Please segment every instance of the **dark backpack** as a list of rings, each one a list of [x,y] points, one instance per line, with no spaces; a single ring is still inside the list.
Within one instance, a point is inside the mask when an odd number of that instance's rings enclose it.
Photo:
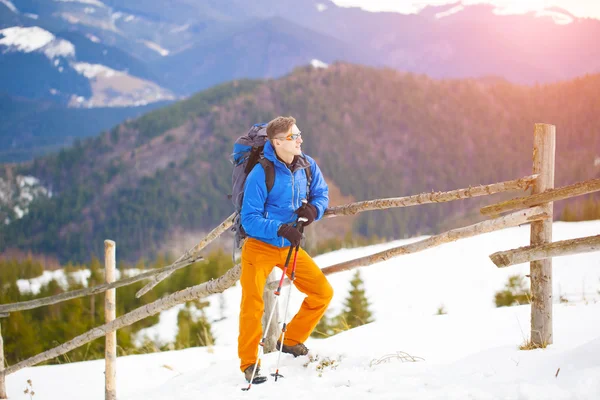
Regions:
[[[263,123],[253,125],[247,133],[236,140],[233,147],[233,152],[231,156],[231,162],[234,164],[232,176],[232,190],[231,199],[233,203],[236,215],[233,222],[232,230],[235,234],[233,251],[235,260],[235,251],[241,247],[241,244],[246,235],[241,225],[241,209],[243,201],[244,185],[247,177],[258,162],[262,165],[265,172],[265,181],[268,194],[274,186],[275,175],[274,166],[272,162],[264,157],[263,150],[267,140],[266,128],[267,124]],[[310,168],[305,169],[307,181],[307,197],[312,179]]]

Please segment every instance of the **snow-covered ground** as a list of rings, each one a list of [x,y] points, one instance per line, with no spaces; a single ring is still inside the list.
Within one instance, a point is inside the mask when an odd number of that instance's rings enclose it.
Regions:
[[[360,269],[376,322],[324,339],[308,339],[307,344],[314,359],[283,356],[279,371],[286,377],[274,383],[273,379],[246,392],[239,390],[246,385],[238,368],[237,339],[240,292],[239,284],[220,295],[211,296],[207,314],[211,320],[224,319],[213,323],[216,346],[119,358],[117,365],[117,398],[130,400],[175,398],[278,399],[330,398],[361,399],[365,397],[383,399],[598,399],[600,392],[600,253],[555,258],[553,263],[554,307],[554,343],[545,350],[521,351],[517,347],[529,338],[530,306],[494,308],[494,293],[503,288],[510,275],[528,273],[528,264],[498,270],[488,258],[492,252],[528,245],[530,227],[525,225],[448,244],[423,252],[398,258]],[[104,361],[96,361],[25,369],[7,377],[7,390],[10,399],[30,399],[24,390],[31,378],[36,400],[102,399],[104,395]],[[419,239],[406,240],[356,249],[345,249],[316,257],[317,263],[323,267]],[[554,223],[554,241],[599,234],[600,221],[575,223]],[[335,315],[341,310],[353,271],[330,276],[335,294],[328,316]],[[177,334],[172,309],[162,314],[160,323],[144,333],[168,341]],[[262,365],[265,371],[274,372],[277,354],[264,356]],[[289,309],[297,309],[303,297],[294,288]],[[403,362],[403,353],[419,358]],[[434,315],[441,305],[448,315]],[[561,296],[570,302],[558,305]]]

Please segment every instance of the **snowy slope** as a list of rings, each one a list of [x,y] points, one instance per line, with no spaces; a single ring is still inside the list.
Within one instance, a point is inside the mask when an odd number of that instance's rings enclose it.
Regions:
[[[217,343],[213,347],[118,358],[118,398],[133,400],[175,398],[179,399],[220,398],[303,399],[310,395],[314,398],[376,399],[599,399],[600,395],[600,259],[598,252],[554,259],[554,297],[558,303],[559,294],[569,298],[570,303],[554,305],[554,343],[545,350],[519,351],[517,347],[529,337],[529,305],[496,309],[493,303],[493,293],[503,287],[509,274],[527,273],[528,265],[497,269],[487,256],[495,251],[527,245],[530,227],[524,226],[444,245],[431,250],[387,261],[361,270],[376,321],[328,339],[308,339],[307,344],[316,360],[283,356],[280,371],[286,378],[254,387],[247,393],[239,390],[246,385],[238,369],[237,348],[237,319],[240,295],[239,285],[211,298],[209,314],[213,319],[226,318],[212,325]],[[10,399],[29,399],[23,392],[28,378],[32,380],[36,399],[103,399],[103,360],[75,364],[29,368],[7,377],[7,388]],[[381,245],[337,251],[315,258],[322,267],[418,239],[418,238]],[[554,240],[595,235],[600,231],[600,221],[576,223],[554,223]],[[330,280],[336,292],[329,312],[337,314],[347,293],[352,271],[331,276]],[[277,354],[269,354],[262,360],[265,371],[274,372]],[[163,318],[154,331],[174,334],[173,319],[168,327]],[[294,289],[290,309],[297,309],[302,298]],[[402,362],[398,351],[417,357],[415,362]],[[333,367],[317,368],[324,359],[334,360]],[[439,305],[445,305],[448,315],[434,315]]]

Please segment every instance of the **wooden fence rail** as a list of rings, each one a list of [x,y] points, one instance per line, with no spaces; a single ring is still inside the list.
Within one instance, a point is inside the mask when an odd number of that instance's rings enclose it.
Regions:
[[[491,255],[490,258],[498,268],[502,268],[527,262],[562,256],[586,253],[589,252],[600,251],[600,235],[554,242],[542,245],[521,247],[517,249],[497,252]]]
[[[546,203],[565,199],[600,191],[600,178],[577,183],[554,189],[549,189],[537,194],[522,197],[483,207],[479,211],[484,215],[496,215],[503,212],[526,208]]]

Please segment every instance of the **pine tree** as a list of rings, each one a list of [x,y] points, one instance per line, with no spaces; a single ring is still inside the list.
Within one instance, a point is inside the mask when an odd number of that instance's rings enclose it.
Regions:
[[[363,287],[363,282],[360,276],[360,272],[357,270],[350,283],[351,285],[351,289],[348,296],[345,301],[344,306],[344,310],[339,317],[345,322],[350,329],[367,323],[372,322],[372,314],[369,308],[369,304],[365,294],[365,291]]]
[[[191,347],[208,346],[214,344],[214,337],[211,331],[211,326],[203,313],[194,317],[193,312],[189,306],[191,304],[186,302],[186,306],[179,311],[177,319],[178,321],[178,331],[175,342],[175,348],[180,349]],[[195,302],[196,307],[200,310],[208,306],[208,302]]]

